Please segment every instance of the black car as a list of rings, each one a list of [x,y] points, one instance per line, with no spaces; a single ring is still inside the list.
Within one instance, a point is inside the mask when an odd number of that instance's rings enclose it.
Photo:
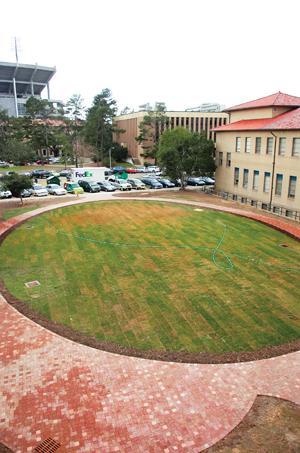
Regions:
[[[97,182],[101,190],[101,191],[112,192],[118,189],[109,182],[105,181],[99,181],[101,182]]]
[[[59,174],[61,177],[71,177],[72,174],[70,170],[64,169],[66,170],[61,170]]]
[[[31,178],[42,179],[46,179],[51,176],[53,175],[52,172],[45,170],[33,170],[31,173]]]
[[[164,178],[161,178],[157,181],[162,184],[164,188],[171,188],[175,187],[175,184],[169,180]]]
[[[188,178],[187,179],[187,185],[194,186],[204,186],[205,184],[205,183],[202,178],[196,177],[190,177]]]
[[[141,181],[148,186],[153,189],[159,189],[163,188],[163,186],[160,182],[153,178],[142,178]]]
[[[100,192],[100,186],[96,183],[92,181],[79,180],[78,182],[79,186],[80,186],[85,190],[83,191],[93,193],[97,192]]]

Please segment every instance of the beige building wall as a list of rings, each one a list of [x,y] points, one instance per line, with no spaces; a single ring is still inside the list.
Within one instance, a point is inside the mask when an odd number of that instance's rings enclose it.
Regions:
[[[169,111],[164,113],[168,119],[165,129],[180,127],[184,127],[193,132],[200,132],[205,131],[207,138],[215,141],[216,135],[212,130],[217,127],[228,123],[229,115],[224,112],[187,112]],[[115,123],[117,128],[124,129],[125,133],[114,134],[114,140],[119,143],[128,148],[129,154],[134,159],[139,160],[141,164],[145,161],[142,156],[143,152],[143,149],[134,138],[139,135],[139,125],[147,112],[137,112],[126,115],[121,115],[115,118]],[[161,134],[164,131],[160,131]]]
[[[229,111],[230,121],[230,123],[236,122],[236,121],[252,119],[271,118],[275,117],[290,110],[290,108],[286,107],[264,107],[266,108],[261,108],[247,109],[235,111]]]
[[[250,199],[251,200],[269,203],[272,198],[272,205],[290,210],[300,210],[300,157],[296,157],[292,156],[293,138],[300,138],[300,130],[293,131],[277,131],[273,133],[277,137],[276,144],[276,153],[274,156],[275,141],[275,137],[273,143],[273,150],[272,154],[267,154],[266,150],[268,137],[273,137],[271,133],[266,131],[236,132],[238,131],[217,133],[216,152],[217,165],[216,176],[216,190],[226,192]],[[272,185],[273,163],[274,161],[274,173],[272,197],[271,197],[271,186],[268,192],[264,191],[264,173],[268,171],[271,175],[270,185]],[[295,198],[289,196],[288,192],[289,187],[290,176],[296,176],[297,178]],[[281,195],[275,195],[276,175],[283,174],[282,191]],[[279,155],[279,140],[280,136],[286,138],[286,147],[284,156]],[[243,188],[243,178],[244,168],[249,170],[248,186]],[[253,186],[253,176],[255,170],[259,171],[258,186],[257,191]],[[255,153],[255,145],[256,137],[261,137],[261,153]],[[234,169],[239,167],[239,181],[238,185],[234,185]],[[251,145],[250,152],[245,152],[246,137],[251,138]],[[236,138],[241,137],[241,148],[240,152],[236,152]],[[220,166],[220,152],[223,153],[223,162]],[[231,153],[230,166],[227,157],[227,153]]]

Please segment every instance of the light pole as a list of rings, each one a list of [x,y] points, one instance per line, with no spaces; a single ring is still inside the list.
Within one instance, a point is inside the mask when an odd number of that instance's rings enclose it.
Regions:
[[[111,157],[111,148],[109,148],[109,156],[110,170],[112,166]]]

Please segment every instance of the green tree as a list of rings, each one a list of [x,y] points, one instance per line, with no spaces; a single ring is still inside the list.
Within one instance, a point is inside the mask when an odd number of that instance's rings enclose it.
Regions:
[[[15,174],[5,176],[1,178],[1,184],[6,190],[10,190],[13,196],[20,198],[22,205],[23,203],[23,199],[22,194],[23,190],[32,188],[32,182],[30,178],[30,177],[25,176],[14,173]]]
[[[55,128],[52,127],[50,119],[54,116],[57,118],[59,113],[63,117],[63,110],[55,108],[53,104],[44,99],[39,99],[32,96],[27,100],[26,104],[27,120],[30,120],[28,128],[27,127],[31,142],[35,150],[37,151],[44,148],[46,149],[46,159],[49,160],[49,149],[52,147],[57,145],[55,137]]]
[[[139,109],[148,110],[144,117],[139,126],[139,134],[136,138],[136,141],[142,146],[143,150],[143,156],[147,158],[147,157],[156,159],[158,148],[159,138],[163,130],[167,120],[167,116],[165,115],[166,109],[165,103],[161,102],[156,102],[153,109],[150,104],[141,105]]]
[[[85,112],[85,108],[83,104],[83,99],[80,94],[73,94],[70,98],[67,103],[67,107],[66,112],[70,119],[67,129],[70,137],[72,146],[75,163],[76,167],[78,167],[78,162],[80,147],[79,148],[80,136],[82,131],[83,125],[83,117]]]
[[[111,147],[111,153],[112,159],[116,162],[120,162],[125,161],[128,156],[128,149],[120,144],[118,143],[113,143]]]
[[[32,148],[30,144],[24,141],[19,141],[15,139],[10,139],[6,144],[6,157],[8,161],[16,165],[24,165],[31,162],[35,159],[35,153]]]
[[[96,95],[93,101],[93,105],[88,110],[84,130],[84,134],[86,142],[93,146],[95,151],[94,154],[94,160],[98,163],[103,160],[104,157],[108,155],[109,150],[112,145],[113,132],[117,132],[113,120],[117,112],[117,108],[116,101],[112,98],[112,94],[110,90],[106,88],[100,94]]]
[[[210,175],[215,171],[215,165],[213,156],[214,150],[214,144],[212,140],[209,140],[202,134],[193,133],[183,128],[178,128],[165,131],[160,137],[158,154],[157,156],[159,164],[164,167],[168,175],[175,179],[180,179],[182,190],[186,185],[186,178],[194,174]]]
[[[4,110],[0,110],[0,160],[4,160],[4,161],[8,160],[6,155],[6,151],[7,143],[10,137],[10,125],[9,118],[5,111]]]

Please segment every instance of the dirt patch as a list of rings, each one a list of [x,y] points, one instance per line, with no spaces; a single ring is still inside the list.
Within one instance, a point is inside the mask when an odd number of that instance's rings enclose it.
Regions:
[[[292,402],[277,398],[259,395],[256,399],[253,405],[248,413],[239,425],[223,439],[210,448],[203,450],[207,453],[277,453],[288,452],[292,453],[300,452],[300,406]]]

